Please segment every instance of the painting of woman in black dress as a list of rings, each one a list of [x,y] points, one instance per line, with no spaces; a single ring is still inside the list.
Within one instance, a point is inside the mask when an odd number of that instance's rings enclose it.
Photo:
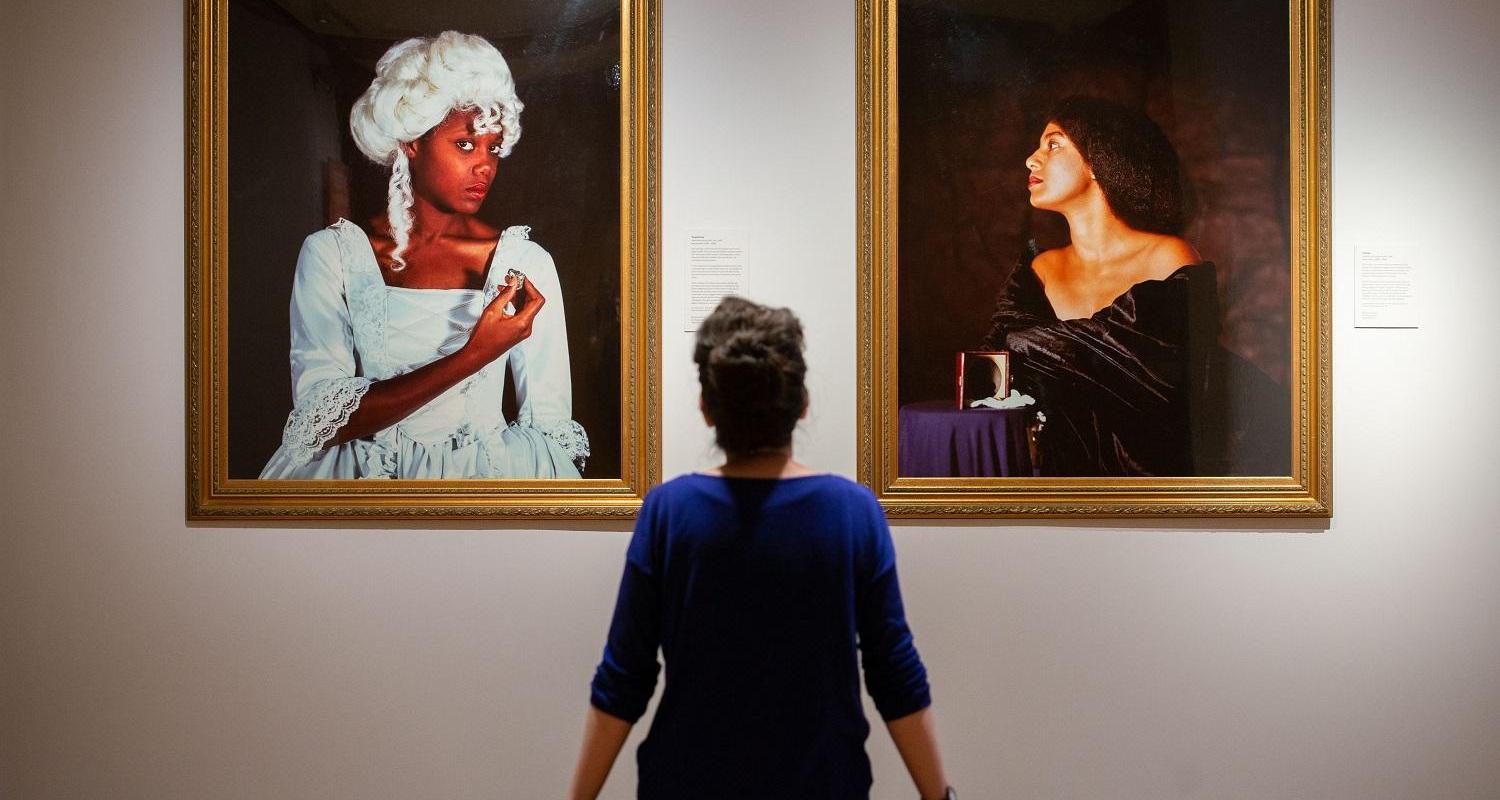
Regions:
[[[1017,388],[1035,397],[1044,419],[1035,429],[1038,473],[1068,476],[1165,476],[1225,473],[1228,430],[1220,396],[1229,355],[1218,348],[1219,320],[1216,271],[1181,234],[1184,220],[1184,195],[1177,154],[1161,129],[1143,113],[1101,98],[1074,95],[1054,107],[1035,151],[1025,159],[1030,206],[1063,215],[1070,235],[1068,244],[1031,254],[1015,268],[998,301],[984,348],[1009,351],[1016,362]]]
[[[899,4],[898,364],[897,397],[904,423],[949,392],[954,351],[1008,351],[1014,387],[1025,408],[944,410],[961,439],[977,415],[1025,414],[1030,460],[1022,471],[965,473],[901,456],[900,477],[987,475],[1132,478],[1285,475],[1291,473],[1291,258],[1287,18],[1284,4],[1237,2],[1205,4],[1152,0],[1011,4],[993,7],[953,0],[906,0]]]

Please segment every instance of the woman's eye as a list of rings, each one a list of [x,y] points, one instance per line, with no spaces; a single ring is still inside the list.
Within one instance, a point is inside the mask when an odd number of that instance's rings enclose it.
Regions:
[[[488,149],[489,154],[493,156],[499,156],[501,152],[501,146],[498,144],[493,144]]]
[[[1058,149],[1059,145],[1056,141],[1052,141],[1047,144],[1047,149],[1049,152]]]
[[[456,143],[458,148],[462,151],[469,152],[474,149],[474,143],[471,141],[465,140],[461,140]]]

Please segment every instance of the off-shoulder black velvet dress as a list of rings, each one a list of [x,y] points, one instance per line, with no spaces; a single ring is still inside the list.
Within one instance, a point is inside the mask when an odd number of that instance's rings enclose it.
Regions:
[[[1011,352],[1013,386],[1037,399],[1037,409],[1046,416],[1037,438],[1040,473],[1051,476],[1186,476],[1218,473],[1223,438],[1210,407],[1219,322],[1215,267],[1211,262],[1183,266],[1164,279],[1139,282],[1088,319],[1059,320],[1029,260],[1019,264],[999,297],[985,348]]]

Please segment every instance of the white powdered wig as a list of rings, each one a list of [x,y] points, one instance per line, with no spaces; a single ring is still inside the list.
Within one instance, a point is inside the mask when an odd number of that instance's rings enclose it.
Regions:
[[[516,93],[512,73],[498,49],[479,36],[449,30],[435,37],[411,38],[393,45],[377,62],[375,80],[351,108],[350,129],[358,148],[374,162],[393,169],[389,183],[387,212],[395,247],[392,256],[395,271],[403,268],[412,222],[413,195],[408,161],[400,145],[418,139],[438,125],[455,109],[475,112],[475,133],[501,132],[501,157],[508,156],[521,133],[519,117],[524,107]]]

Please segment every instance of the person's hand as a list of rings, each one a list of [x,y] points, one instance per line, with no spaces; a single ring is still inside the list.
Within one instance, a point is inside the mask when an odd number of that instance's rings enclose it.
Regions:
[[[465,348],[478,355],[487,363],[499,357],[531,335],[534,319],[546,301],[531,282],[526,280],[524,288],[518,288],[514,282],[508,282],[501,286],[497,295],[486,307],[474,327]],[[513,314],[506,312],[505,308],[513,303],[518,310]]]

